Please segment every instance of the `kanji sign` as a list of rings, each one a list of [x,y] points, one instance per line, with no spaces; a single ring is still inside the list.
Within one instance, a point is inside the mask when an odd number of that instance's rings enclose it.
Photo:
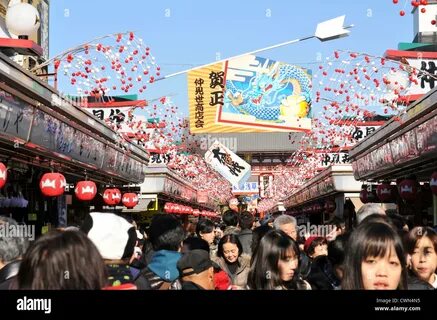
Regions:
[[[212,168],[218,172],[227,180],[233,185],[237,185],[236,186],[244,184],[251,175],[251,166],[246,162],[219,142],[216,140],[205,154],[205,160]]]

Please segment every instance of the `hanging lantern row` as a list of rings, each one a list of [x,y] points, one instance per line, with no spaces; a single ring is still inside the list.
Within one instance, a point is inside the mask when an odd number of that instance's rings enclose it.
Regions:
[[[418,182],[413,179],[403,179],[398,181],[397,185],[392,185],[388,182],[385,182],[377,186],[376,193],[373,191],[368,191],[366,185],[363,185],[360,194],[360,199],[363,203],[378,202],[396,202],[398,195],[404,200],[409,202],[413,202],[417,199],[417,195],[419,187]],[[437,195],[437,172],[434,172],[431,177],[430,181],[429,186],[433,194]],[[422,186],[423,191],[424,186]]]
[[[164,211],[167,213],[175,214],[188,215],[199,216],[212,217],[216,217],[217,215],[216,213],[204,210],[201,211],[197,209],[194,209],[191,207],[178,204],[169,202],[167,202],[164,206]]]
[[[63,194],[67,185],[65,177],[59,173],[45,173],[40,180],[40,188],[43,195],[50,197],[56,197]],[[116,188],[107,188],[103,194],[103,200],[107,205],[114,206],[121,202],[128,208],[133,208],[138,204],[139,200],[138,195],[134,193],[126,193],[122,195],[120,190]],[[82,201],[89,201],[93,200],[97,193],[97,187],[94,181],[79,181],[76,185],[75,190],[75,194],[78,199]],[[2,176],[6,177],[5,168],[4,170],[0,162],[0,187],[2,187]],[[6,181],[5,177],[3,181]]]

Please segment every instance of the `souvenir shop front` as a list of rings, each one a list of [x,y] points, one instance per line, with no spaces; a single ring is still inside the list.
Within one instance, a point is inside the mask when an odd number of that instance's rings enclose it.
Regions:
[[[148,158],[147,153],[137,146],[120,140],[117,134],[99,120],[93,118],[70,101],[65,100],[56,90],[31,74],[0,53],[0,214],[10,216],[20,222],[36,225],[37,234],[53,226],[57,227],[80,223],[81,217],[93,206],[97,208],[103,205],[102,196],[103,190],[108,186],[124,186],[143,183]],[[79,181],[89,181],[82,183],[76,194],[74,190]],[[93,200],[83,201],[78,199],[91,199],[87,193],[94,193]],[[89,183],[94,182],[95,186]]]

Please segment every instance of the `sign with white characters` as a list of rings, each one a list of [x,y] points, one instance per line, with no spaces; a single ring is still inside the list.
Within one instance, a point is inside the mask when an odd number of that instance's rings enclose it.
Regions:
[[[259,189],[258,182],[247,182],[242,185],[238,186],[233,185],[235,186],[232,187],[232,193],[235,195],[244,195],[257,194],[259,193]]]

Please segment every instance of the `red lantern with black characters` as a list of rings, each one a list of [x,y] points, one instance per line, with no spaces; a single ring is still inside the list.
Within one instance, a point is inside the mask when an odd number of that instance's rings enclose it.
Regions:
[[[76,185],[75,190],[75,194],[78,199],[84,201],[88,201],[92,200],[95,196],[97,192],[97,188],[96,184],[92,181],[79,181]]]
[[[2,163],[0,161],[0,188],[1,188],[6,184],[7,178],[7,170],[6,166]]]
[[[376,192],[378,197],[380,201],[385,202],[389,202],[393,200],[394,199],[393,188],[389,183],[381,183],[383,184],[378,185]]]
[[[434,195],[437,195],[437,171],[432,174],[430,182],[430,186],[431,190]]]
[[[138,195],[135,193],[125,193],[124,195],[123,193],[122,201],[123,205],[130,209],[135,207],[138,204],[139,200]]]
[[[408,201],[415,201],[417,193],[417,188],[416,181],[411,179],[405,179],[399,184],[399,188],[400,196],[404,199]]]
[[[104,201],[107,205],[114,206],[120,203],[121,199],[121,193],[119,189],[115,188],[109,188],[104,191],[103,198]]]
[[[64,193],[66,185],[66,180],[64,176],[62,174],[58,173],[47,173],[42,176],[42,177],[39,184],[41,192],[46,196],[55,197],[62,195]]]

